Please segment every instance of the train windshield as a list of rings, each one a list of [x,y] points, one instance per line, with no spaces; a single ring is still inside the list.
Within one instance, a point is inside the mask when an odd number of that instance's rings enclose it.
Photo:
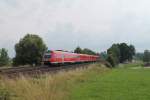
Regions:
[[[50,54],[46,54],[45,53],[44,58],[49,59],[47,58],[51,58],[51,55]]]

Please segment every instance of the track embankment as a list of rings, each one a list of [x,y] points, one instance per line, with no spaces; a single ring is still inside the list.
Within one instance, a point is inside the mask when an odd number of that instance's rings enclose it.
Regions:
[[[53,65],[49,66],[44,66],[46,65],[33,67],[32,66],[30,67],[16,67],[4,69],[0,69],[0,76],[2,76],[10,78],[15,78],[23,75],[24,76],[38,76],[42,74],[51,73],[56,73],[62,71],[66,71],[75,69],[80,68],[87,68],[90,64],[94,64],[92,63],[84,63],[80,64],[76,64],[66,65],[52,66]]]

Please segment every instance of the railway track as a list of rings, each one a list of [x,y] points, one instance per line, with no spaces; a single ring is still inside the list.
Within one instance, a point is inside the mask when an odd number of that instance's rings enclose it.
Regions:
[[[42,74],[51,73],[56,73],[60,71],[66,71],[78,68],[87,68],[88,66],[89,65],[93,63],[83,63],[81,64],[76,64],[68,65],[52,66],[45,66],[29,67],[17,67],[4,69],[0,69],[0,76],[4,76],[10,78],[15,78],[23,75],[24,76],[38,76]]]

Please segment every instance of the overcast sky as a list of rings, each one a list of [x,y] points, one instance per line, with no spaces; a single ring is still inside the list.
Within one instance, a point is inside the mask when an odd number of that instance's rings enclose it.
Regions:
[[[48,45],[49,49],[58,49],[73,50],[76,46],[80,46],[84,48],[89,48],[96,51],[103,51],[110,47],[112,43],[125,42],[135,45],[137,51],[142,51],[145,49],[149,49],[150,41],[150,0],[0,0],[0,48],[4,47],[8,49],[10,56],[14,56],[14,45],[27,33],[31,33],[40,35],[43,39],[46,44]]]

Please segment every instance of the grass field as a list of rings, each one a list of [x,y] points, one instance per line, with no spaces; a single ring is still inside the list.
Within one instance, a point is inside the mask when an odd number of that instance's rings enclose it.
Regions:
[[[129,64],[127,65],[121,65],[121,68],[118,68],[114,69],[110,72],[103,74],[105,75],[95,74],[94,76],[94,74],[89,77],[89,79],[84,82],[77,85],[73,88],[71,96],[71,100],[150,100],[150,69],[146,68],[146,69],[137,64]]]
[[[88,69],[78,69],[73,71],[65,72],[61,72],[55,75],[45,75],[38,78],[27,78],[23,77],[15,80],[5,79],[0,79],[0,100],[150,100],[150,69],[141,67],[140,64],[133,64],[119,65],[119,67],[113,69],[109,69],[99,64],[90,65]]]
[[[62,72],[52,75],[43,75],[37,78],[24,77],[20,77],[20,78],[14,80],[14,79],[1,78],[0,81],[0,100],[70,100],[71,91],[75,85],[88,79],[88,76],[98,73],[102,73],[101,74],[106,72],[110,70],[102,66],[99,64],[91,64],[88,69],[83,69],[81,68],[79,69],[66,72]]]

